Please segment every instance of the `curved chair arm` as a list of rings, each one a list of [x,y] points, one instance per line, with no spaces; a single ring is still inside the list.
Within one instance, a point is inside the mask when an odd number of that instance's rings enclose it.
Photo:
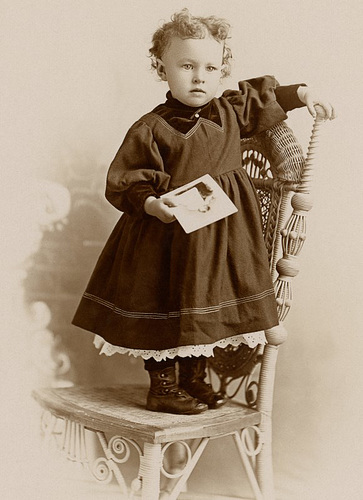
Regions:
[[[276,265],[278,276],[274,284],[280,322],[285,319],[290,309],[293,297],[292,290],[292,280],[298,274],[299,270],[297,259],[303,247],[306,237],[306,222],[307,214],[313,205],[311,192],[313,172],[313,166],[320,126],[322,122],[321,118],[317,115],[313,127],[309,143],[307,155],[304,168],[296,191],[291,200],[293,211],[281,232],[283,256],[278,261]]]

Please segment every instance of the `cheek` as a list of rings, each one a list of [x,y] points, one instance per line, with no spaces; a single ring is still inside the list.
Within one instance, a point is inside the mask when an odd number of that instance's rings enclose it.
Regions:
[[[218,86],[221,80],[222,76],[222,75],[218,73],[219,74],[212,74],[214,75],[210,78],[210,82],[212,86]]]
[[[190,80],[190,76],[184,73],[179,73],[174,79],[174,85],[181,87],[188,83]]]

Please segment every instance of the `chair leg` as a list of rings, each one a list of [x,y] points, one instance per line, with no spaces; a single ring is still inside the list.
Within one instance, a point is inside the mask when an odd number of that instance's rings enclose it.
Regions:
[[[156,444],[144,443],[143,457],[141,457],[140,470],[140,475],[142,479],[142,500],[159,500],[160,490],[160,482],[161,460],[162,455],[161,452],[161,444]]]
[[[252,489],[253,491],[255,500],[273,500],[268,497],[263,495],[260,488],[259,483],[258,483],[252,466],[242,440],[238,432],[234,432],[233,437],[235,442],[243,464]]]
[[[257,405],[258,410],[262,413],[262,420],[260,426],[263,445],[262,449],[256,458],[256,469],[257,477],[264,499],[275,500],[273,476],[272,453],[272,407],[274,387],[275,368],[276,366],[279,345],[284,341],[285,330],[281,329],[276,329],[277,333],[275,336],[269,335],[267,338],[269,343],[265,348],[264,358],[261,369],[259,385],[259,395]]]
[[[261,423],[260,427],[264,442],[261,452],[258,455],[256,459],[256,473],[258,480],[264,499],[269,500],[275,500],[275,493],[273,475],[272,452],[272,441],[271,437],[272,431],[270,418],[266,417],[264,422]]]

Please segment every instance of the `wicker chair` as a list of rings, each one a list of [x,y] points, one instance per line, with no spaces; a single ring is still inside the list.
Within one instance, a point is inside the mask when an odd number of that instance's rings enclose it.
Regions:
[[[108,482],[114,477],[120,487],[123,498],[133,498],[141,493],[142,500],[173,499],[181,498],[187,481],[210,440],[233,437],[255,498],[259,500],[274,500],[271,442],[271,423],[275,368],[279,347],[287,337],[283,327],[266,333],[268,344],[263,348],[250,349],[245,345],[217,350],[209,365],[211,380],[230,399],[224,407],[194,416],[181,416],[149,412],[144,409],[147,387],[128,385],[108,387],[84,387],[54,388],[35,390],[33,395],[44,410],[42,428],[46,439],[56,442],[67,457],[88,466],[96,480]],[[284,320],[291,306],[292,298],[291,281],[298,272],[296,261],[306,238],[306,215],[312,205],[309,194],[316,137],[320,123],[317,118],[314,125],[306,159],[292,132],[284,123],[280,123],[264,133],[242,141],[243,166],[252,178],[260,198],[265,239],[271,265],[271,272],[274,280],[280,320]],[[104,455],[89,463],[85,434],[86,430],[92,431],[102,447]],[[139,466],[134,480],[127,484],[121,469],[132,452],[138,456]],[[160,478],[169,480],[168,493],[160,493]],[[202,498],[214,498],[211,493]]]

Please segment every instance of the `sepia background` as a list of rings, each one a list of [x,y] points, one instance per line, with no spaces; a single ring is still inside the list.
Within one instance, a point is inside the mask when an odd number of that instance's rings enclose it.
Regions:
[[[148,51],[152,32],[175,11],[187,6],[195,15],[218,15],[230,20],[233,27],[231,45],[234,57],[232,76],[220,88],[236,88],[236,81],[264,74],[274,74],[281,84],[305,82],[327,94],[337,109],[338,119],[322,127],[316,164],[314,208],[309,215],[308,237],[300,262],[300,273],[294,284],[294,304],[286,323],[290,335],[279,356],[274,411],[274,460],[277,492],[279,500],[363,499],[362,464],[362,323],[361,319],[362,281],[362,95],[363,3],[359,0],[342,1],[314,0],[196,1],[162,0],[1,0],[1,191],[1,294],[2,340],[0,365],[2,441],[0,449],[2,478],[0,486],[1,498],[73,498],[62,491],[66,484],[45,467],[35,434],[37,411],[29,395],[31,388],[51,382],[51,374],[41,368],[50,352],[45,339],[56,340],[59,352],[69,354],[62,361],[63,372],[57,375],[66,383],[111,383],[146,380],[140,362],[127,357],[109,358],[98,356],[90,335],[69,325],[77,300],[63,300],[63,310],[56,309],[63,331],[52,328],[50,312],[40,299],[29,308],[27,294],[35,298],[39,280],[47,281],[47,273],[34,271],[45,225],[49,224],[50,197],[60,218],[66,217],[69,201],[65,185],[81,196],[91,184],[101,194],[107,168],[132,122],[164,100],[167,88],[150,70]],[[63,252],[71,242],[66,236],[84,230],[82,221],[104,241],[119,215],[100,198],[88,199],[77,229],[71,221],[54,231],[51,265],[61,273]],[[73,280],[68,276],[70,288],[83,290],[99,249],[95,244],[91,252],[94,257],[74,262]],[[291,113],[288,122],[306,149],[312,121],[305,108]],[[216,481],[215,488],[232,495],[238,493],[233,474],[226,482]],[[211,454],[204,466],[212,469],[215,478],[225,458]],[[93,202],[101,212],[88,210]]]

